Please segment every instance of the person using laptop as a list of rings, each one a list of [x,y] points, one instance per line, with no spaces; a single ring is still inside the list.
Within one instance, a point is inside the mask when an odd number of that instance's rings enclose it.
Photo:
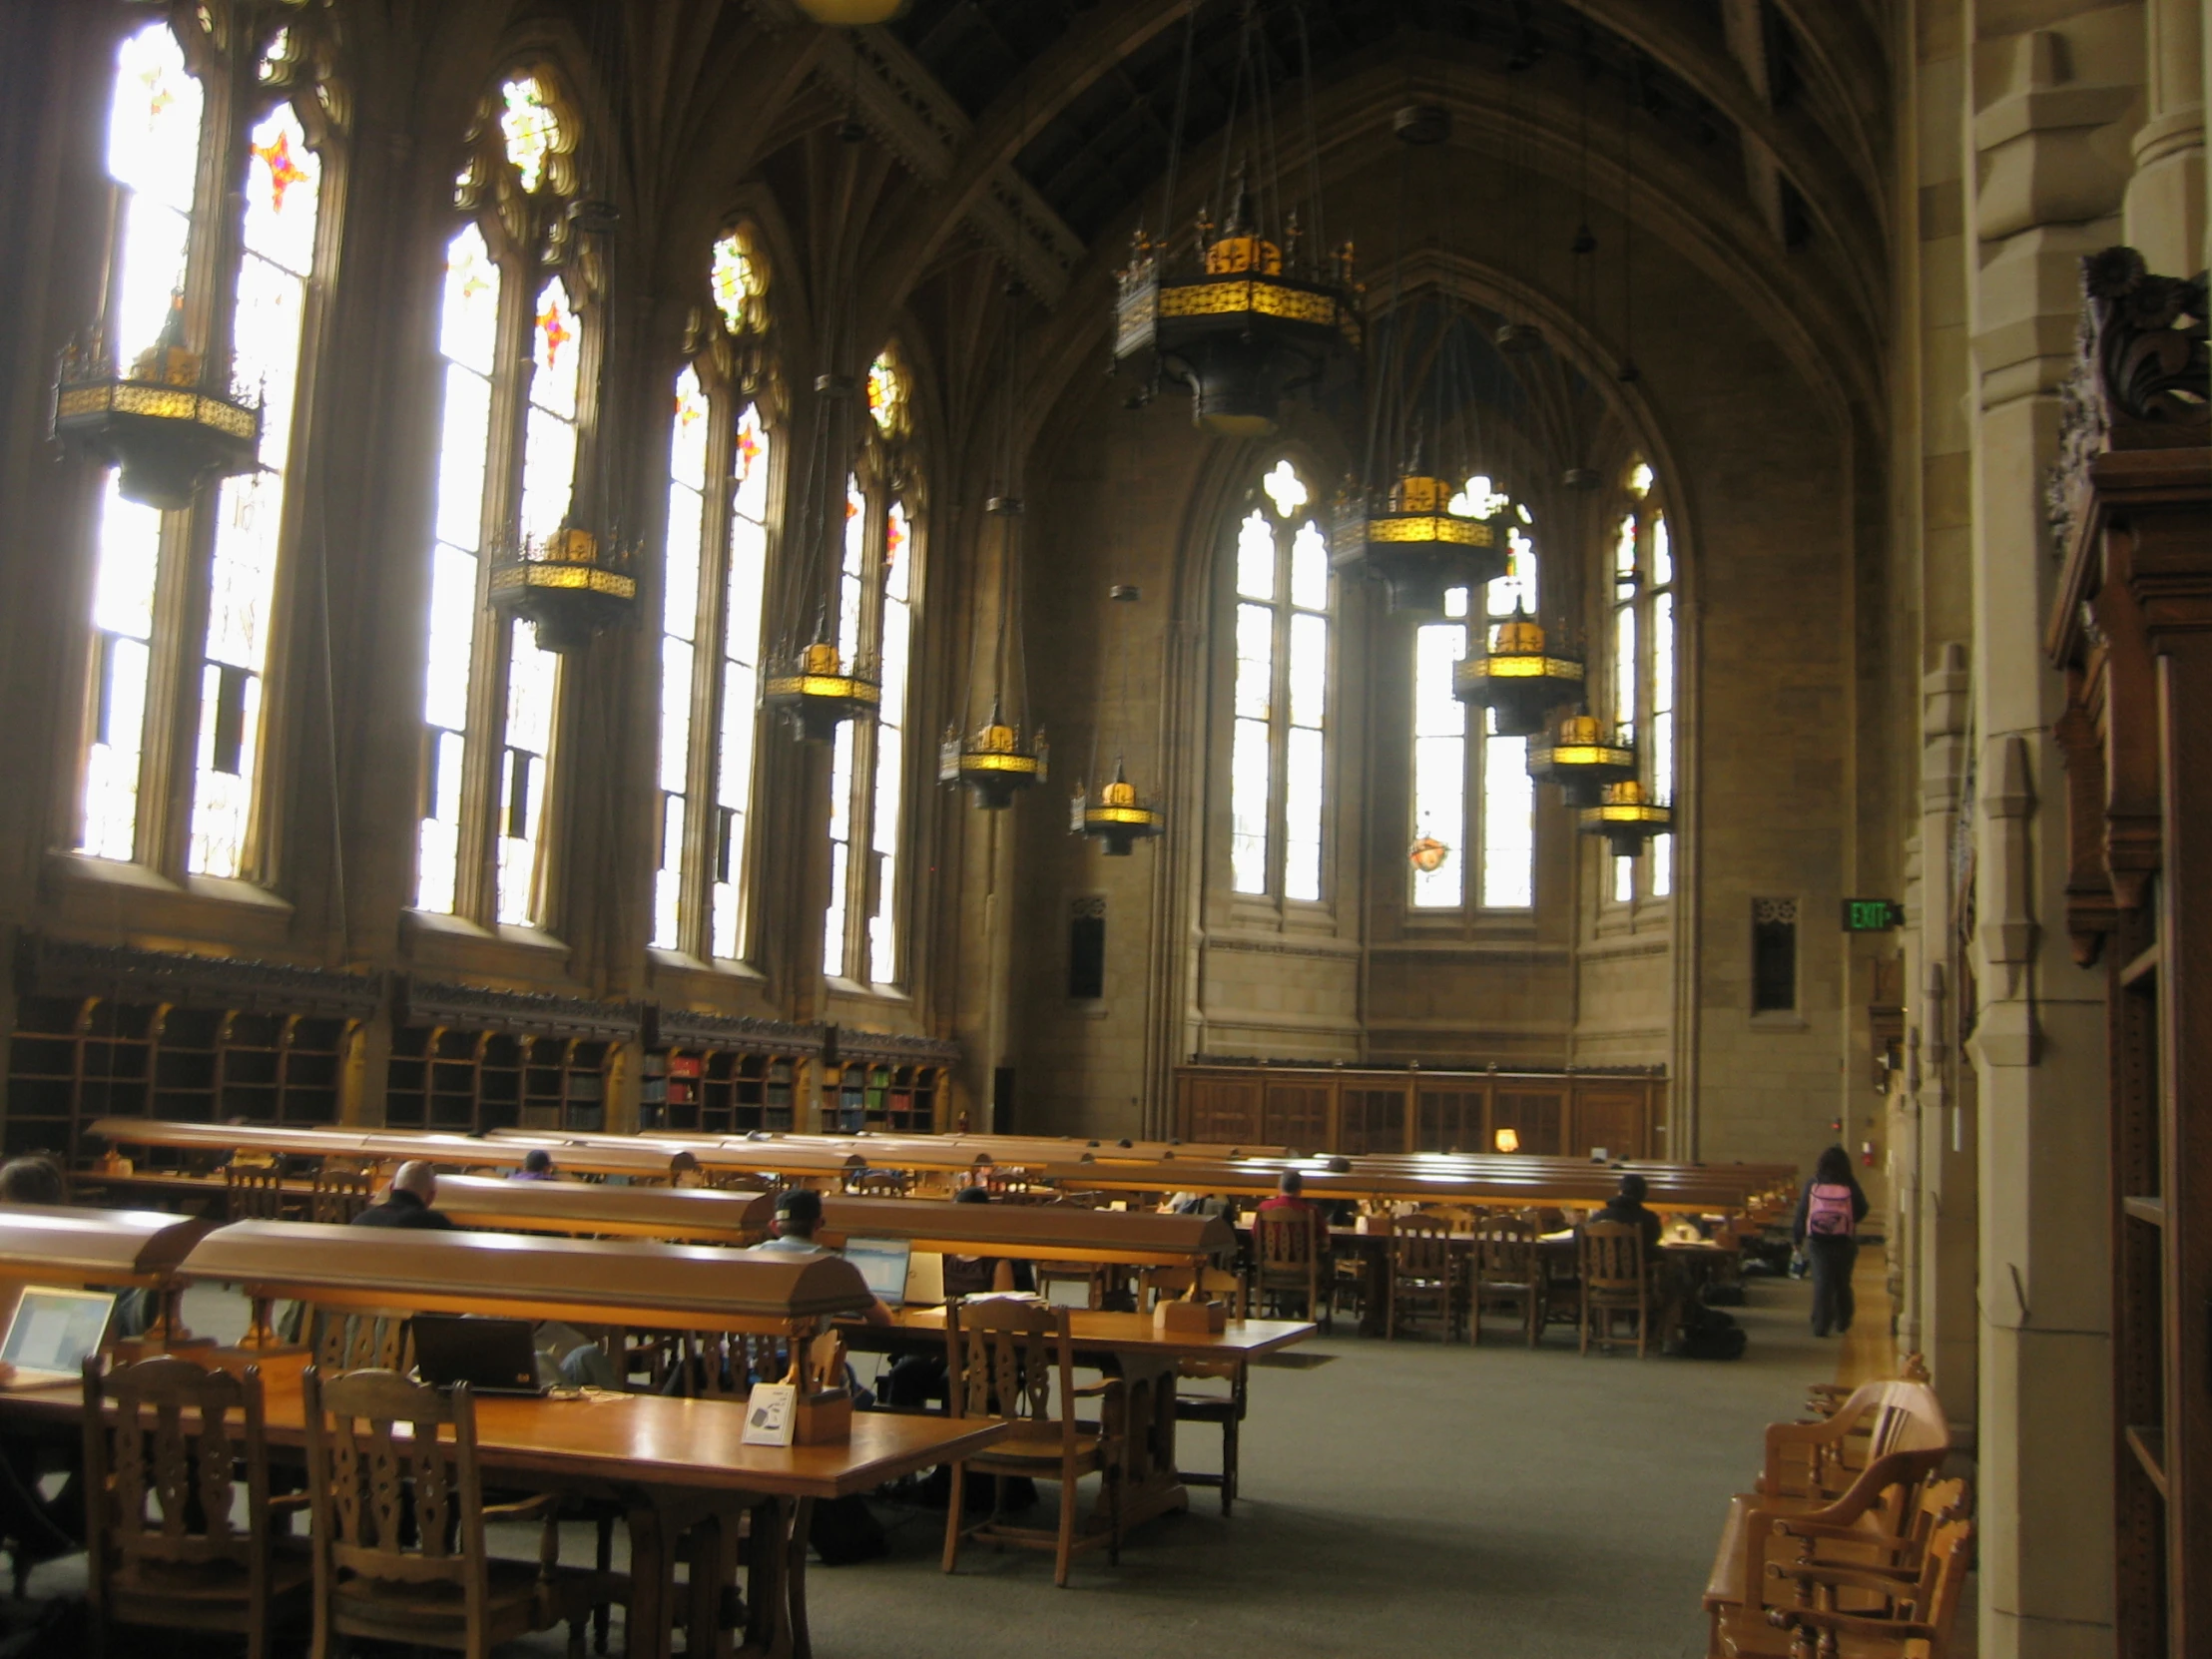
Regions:
[[[816,1239],[822,1217],[822,1202],[820,1194],[809,1189],[793,1188],[779,1195],[771,1239],[754,1248],[758,1251],[802,1255],[834,1254]],[[887,1326],[893,1323],[889,1309],[878,1299],[872,1298],[862,1317],[870,1325]]]
[[[437,1187],[434,1169],[426,1162],[410,1160],[399,1165],[384,1200],[361,1211],[351,1222],[351,1226],[424,1230],[450,1230],[453,1225],[449,1217],[431,1208]]]

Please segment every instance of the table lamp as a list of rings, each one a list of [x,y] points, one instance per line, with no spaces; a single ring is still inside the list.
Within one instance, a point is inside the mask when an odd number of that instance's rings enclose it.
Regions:
[[[1495,1130],[1494,1143],[1497,1152],[1506,1154],[1517,1153],[1520,1145],[1517,1129],[1510,1127]]]

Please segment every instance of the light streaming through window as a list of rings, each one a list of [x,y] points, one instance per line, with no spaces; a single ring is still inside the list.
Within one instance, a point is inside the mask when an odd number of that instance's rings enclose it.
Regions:
[[[1614,535],[1611,691],[1623,742],[1637,741],[1644,784],[1654,802],[1673,802],[1677,770],[1678,618],[1671,531],[1656,498],[1658,481],[1647,463],[1632,466],[1625,485],[1639,507],[1621,515]],[[1642,858],[1614,858],[1610,890],[1613,901],[1627,904],[1637,898],[1640,878],[1648,897],[1669,897],[1674,887],[1674,835],[1654,836]]]
[[[1312,492],[1288,459],[1279,461],[1260,483],[1273,512],[1256,505],[1239,525],[1234,556],[1236,598],[1230,768],[1231,875],[1233,891],[1315,902],[1323,896],[1331,584],[1326,537],[1317,521],[1303,514]]]
[[[109,313],[110,347],[124,369],[157,341],[186,276],[202,133],[203,91],[168,24],[154,23],[129,36],[119,49],[109,129],[108,166],[119,200],[115,301]],[[81,849],[102,857],[128,859],[134,855],[156,586],[163,533],[162,512],[121,498],[112,473],[99,523],[93,611],[92,714],[86,757]]]
[[[259,387],[265,403],[260,472],[226,480],[221,487],[212,565],[209,622],[203,660],[196,790],[187,867],[197,873],[236,877],[242,870],[259,755],[268,630],[274,594],[304,313],[315,241],[321,168],[290,105],[282,103],[250,133],[243,243],[234,325],[234,376],[239,383]]]
[[[891,983],[897,976],[897,937],[898,847],[902,825],[904,742],[910,661],[911,616],[908,593],[910,528],[904,504],[893,500],[885,513],[879,657],[881,672],[881,705],[874,733],[873,865],[868,886],[873,901],[868,921],[868,979],[875,983]]]
[[[653,944],[672,949],[681,947],[680,914],[690,768],[695,658],[702,609],[701,574],[712,410],[695,368],[687,365],[676,381],[664,574],[660,756],[660,830],[655,880]]]
[[[719,748],[715,768],[718,812],[712,853],[710,916],[712,954],[735,958],[742,950],[744,863],[747,854],[756,722],[756,698],[768,553],[770,439],[756,406],[749,405],[739,419],[734,442],[735,498],[725,575]]]

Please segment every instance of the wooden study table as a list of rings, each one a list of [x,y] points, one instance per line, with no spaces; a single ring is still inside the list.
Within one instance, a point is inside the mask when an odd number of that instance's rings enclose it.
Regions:
[[[676,1609],[665,1600],[667,1553],[685,1531],[694,1532],[692,1629],[713,1628],[721,1589],[736,1569],[736,1516],[747,1512],[767,1547],[757,1548],[750,1578],[745,1644],[721,1632],[714,1651],[738,1659],[810,1659],[805,1562],[814,1500],[860,1493],[904,1474],[981,1451],[1007,1432],[1003,1420],[876,1412],[855,1413],[849,1443],[780,1448],[743,1445],[745,1402],[626,1394],[566,1399],[480,1395],[475,1402],[479,1458],[488,1480],[618,1500],[630,1516],[634,1597],[626,1622],[627,1651],[635,1659],[667,1659]],[[82,1422],[82,1390],[64,1386],[0,1392],[0,1416],[61,1426]],[[297,1370],[266,1375],[267,1429],[273,1446],[301,1448],[305,1431]]]
[[[1184,1359],[1245,1362],[1304,1342],[1318,1330],[1312,1322],[1232,1320],[1221,1333],[1158,1331],[1150,1314],[1070,1310],[1070,1336],[1078,1361],[1124,1380],[1128,1461],[1119,1501],[1125,1526],[1190,1505],[1176,1462],[1176,1374]],[[896,1310],[888,1328],[839,1322],[849,1346],[857,1352],[912,1352],[943,1347],[947,1316],[942,1308]]]

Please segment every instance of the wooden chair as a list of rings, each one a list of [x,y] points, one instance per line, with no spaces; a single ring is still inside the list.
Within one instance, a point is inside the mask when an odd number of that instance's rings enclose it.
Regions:
[[[373,1195],[373,1180],[365,1171],[330,1167],[326,1165],[315,1173],[309,1207],[309,1221],[327,1225],[346,1225],[370,1205]]]
[[[680,1381],[673,1391],[696,1397],[742,1398],[748,1395],[756,1382],[781,1380],[790,1369],[789,1339],[777,1335],[739,1332],[689,1331],[679,1334],[673,1363],[680,1368]],[[656,1386],[666,1386],[666,1376],[655,1379]]]
[[[1955,1517],[1935,1526],[1917,1572],[1886,1571],[1864,1566],[1797,1566],[1769,1568],[1775,1576],[1795,1579],[1822,1603],[1762,1609],[1756,1623],[1748,1612],[1721,1618],[1716,1650],[1726,1659],[1948,1659],[1956,1615],[1971,1557],[1972,1521]],[[1876,1603],[1870,1611],[1841,1611],[1832,1603],[1850,1593]]]
[[[1590,1221],[1581,1228],[1578,1247],[1581,1288],[1581,1353],[1588,1354],[1593,1327],[1599,1327],[1599,1344],[1607,1354],[1612,1350],[1619,1316],[1634,1314],[1638,1358],[1646,1357],[1651,1323],[1651,1294],[1645,1267],[1642,1230],[1637,1224]]]
[[[1436,1318],[1447,1341],[1457,1334],[1460,1305],[1457,1267],[1451,1249],[1451,1226],[1447,1219],[1417,1214],[1397,1218],[1393,1224],[1388,1246],[1388,1273],[1385,1336],[1394,1341],[1400,1328],[1431,1314]]]
[[[380,1370],[404,1374],[414,1368],[410,1317],[400,1312],[350,1312],[317,1307],[308,1311],[306,1342],[313,1363],[326,1378],[357,1371]]]
[[[1507,1303],[1518,1306],[1529,1347],[1537,1347],[1545,1319],[1547,1275],[1537,1242],[1536,1224],[1518,1216],[1487,1216],[1476,1224],[1473,1281],[1470,1298],[1469,1341],[1477,1345],[1484,1308]]]
[[[314,1654],[320,1659],[349,1636],[455,1650],[484,1659],[497,1644],[567,1622],[570,1659],[582,1659],[587,1619],[595,1608],[628,1599],[628,1579],[616,1574],[559,1566],[558,1503],[550,1493],[504,1504],[485,1504],[476,1448],[474,1403],[465,1384],[446,1391],[411,1382],[392,1371],[368,1371],[325,1380],[311,1367],[302,1377],[314,1557]],[[535,1564],[491,1557],[484,1546],[486,1518],[541,1521],[541,1555]]]
[[[1079,1389],[1074,1384],[1068,1310],[989,1299],[948,1305],[946,1333],[951,1414],[956,1417],[1001,1416],[1010,1420],[1011,1434],[988,1450],[953,1464],[943,1558],[944,1572],[954,1572],[964,1538],[1055,1551],[1055,1585],[1066,1587],[1073,1553],[1103,1544],[1117,1565],[1121,1538],[1120,1487],[1126,1430],[1122,1417],[1122,1381],[1116,1377]],[[964,1482],[970,1471],[980,1475],[1057,1479],[1061,1487],[1055,1529],[1016,1527],[1001,1520],[996,1493],[990,1514],[975,1524],[964,1519]],[[1078,1481],[1093,1470],[1103,1477],[1108,1518],[1104,1530],[1082,1530],[1077,1517]],[[1077,1402],[1088,1397],[1100,1400],[1099,1421],[1078,1421]]]
[[[1178,1470],[1183,1485],[1219,1488],[1223,1515],[1231,1513],[1237,1489],[1241,1428],[1248,1409],[1248,1364],[1241,1360],[1181,1360],[1177,1365],[1178,1382],[1227,1382],[1228,1392],[1179,1387],[1175,1397],[1176,1421],[1218,1425],[1223,1436],[1221,1473]],[[1249,1297],[1245,1277],[1221,1269],[1161,1267],[1144,1272],[1139,1312],[1149,1312],[1159,1300],[1188,1296],[1196,1279],[1199,1299],[1225,1301],[1230,1319],[1246,1319]]]
[[[281,1535],[291,1509],[305,1506],[305,1498],[271,1496],[261,1374],[249,1366],[240,1377],[164,1355],[104,1374],[98,1357],[86,1362],[83,1381],[87,1550],[94,1653],[106,1654],[116,1625],[244,1633],[249,1659],[265,1656],[274,1632],[303,1623],[309,1611],[312,1564],[303,1543]],[[243,1530],[237,1520],[236,1487],[243,1480],[246,1498]]]
[[[1285,1299],[1297,1300],[1302,1318],[1321,1323],[1325,1331],[1333,1331],[1333,1299],[1322,1295],[1326,1235],[1321,1214],[1310,1208],[1285,1207],[1256,1211],[1252,1231],[1255,1271],[1255,1293],[1263,1306],[1280,1315]]]
[[[234,1160],[225,1166],[227,1220],[233,1223],[250,1220],[282,1220],[285,1200],[279,1169],[275,1165],[242,1165]]]

